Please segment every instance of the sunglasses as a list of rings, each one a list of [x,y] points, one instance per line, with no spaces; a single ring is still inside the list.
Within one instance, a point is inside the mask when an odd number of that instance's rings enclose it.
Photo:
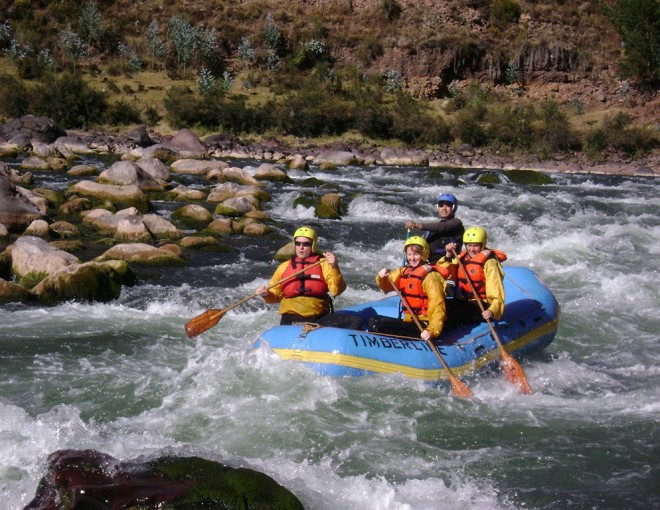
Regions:
[[[453,206],[454,205],[448,202],[438,202],[438,204],[436,205],[440,206],[438,207],[445,206],[452,208]]]
[[[304,242],[295,241],[295,246],[311,247],[312,246],[312,242],[302,241]]]

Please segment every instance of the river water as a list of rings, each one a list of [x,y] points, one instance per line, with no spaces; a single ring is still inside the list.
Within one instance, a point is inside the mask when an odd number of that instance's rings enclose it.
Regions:
[[[3,509],[20,509],[32,499],[49,453],[64,448],[95,449],[124,460],[148,459],[166,454],[194,455],[263,471],[296,494],[308,509],[660,509],[660,348],[659,341],[660,197],[657,180],[641,178],[552,174],[553,184],[534,186],[506,182],[487,187],[475,184],[476,173],[423,168],[349,167],[333,171],[291,172],[294,184],[266,184],[272,198],[263,208],[271,214],[276,234],[263,238],[231,238],[231,252],[190,252],[184,269],[139,269],[140,285],[125,289],[118,301],[108,304],[65,303],[51,308],[10,304],[0,308],[0,491]],[[321,249],[335,251],[350,288],[334,302],[337,308],[380,297],[373,278],[380,268],[401,263],[405,219],[434,219],[434,198],[441,192],[453,192],[460,200],[458,215],[467,226],[482,225],[489,231],[490,245],[506,251],[510,264],[531,267],[553,291],[563,310],[556,339],[544,352],[522,363],[534,393],[523,397],[497,371],[465,379],[476,396],[470,402],[453,398],[448,387],[435,387],[394,374],[341,379],[327,378],[265,350],[247,356],[247,347],[260,331],[279,322],[276,309],[254,298],[226,315],[215,328],[192,340],[185,338],[183,324],[207,308],[229,306],[267,282],[276,265],[271,256],[300,224],[311,224],[319,230]],[[343,196],[344,215],[340,221],[316,220],[311,209],[291,206],[312,175]],[[37,172],[35,186],[63,189],[70,183],[61,173]],[[157,211],[167,216],[178,205],[155,201]],[[190,186],[209,187],[201,178],[177,177]],[[239,165],[254,171],[259,163],[246,161]]]

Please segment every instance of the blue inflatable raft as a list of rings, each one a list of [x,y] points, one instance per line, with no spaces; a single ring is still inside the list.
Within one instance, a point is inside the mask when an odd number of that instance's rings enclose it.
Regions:
[[[361,376],[372,373],[401,373],[410,378],[433,381],[450,379],[448,375],[427,343],[420,339],[402,338],[356,330],[327,327],[315,327],[311,324],[272,327],[261,334],[252,345],[251,351],[267,346],[284,359],[302,362],[322,375],[337,376]],[[504,280],[505,296],[505,312],[501,321],[492,321],[503,345],[516,358],[540,351],[552,342],[556,334],[560,312],[559,305],[551,292],[531,270],[523,267],[506,267]],[[486,322],[478,324],[461,326],[444,331],[435,344],[454,375],[460,377],[470,374],[481,368],[497,363],[500,358],[497,345]],[[398,318],[400,310],[400,300],[397,295],[336,311],[362,316],[365,326],[370,316],[377,314]]]

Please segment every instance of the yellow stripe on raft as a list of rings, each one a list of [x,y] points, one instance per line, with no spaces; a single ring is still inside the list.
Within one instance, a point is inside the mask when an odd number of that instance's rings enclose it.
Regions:
[[[272,348],[282,359],[310,363],[334,364],[362,370],[380,373],[401,373],[409,378],[433,381],[438,380],[449,380],[448,372],[442,368],[426,369],[416,368],[404,365],[345,354],[330,352]],[[504,345],[508,352],[514,351],[535,340],[557,329],[558,318]],[[498,359],[500,355],[497,348],[464,365],[451,368],[453,375],[461,376],[471,373],[476,369],[481,368]]]

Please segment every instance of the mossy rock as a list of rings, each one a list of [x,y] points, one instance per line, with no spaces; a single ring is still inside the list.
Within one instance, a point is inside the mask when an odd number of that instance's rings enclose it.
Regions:
[[[321,180],[315,177],[311,177],[303,180],[298,184],[302,187],[311,188],[315,189],[320,187],[325,184],[324,181]]]
[[[125,508],[130,509],[159,508],[173,510],[304,510],[303,505],[294,494],[265,474],[246,468],[233,468],[217,462],[196,457],[181,457],[167,456],[148,461],[122,462],[106,454],[93,450],[62,450],[49,454],[47,472],[39,482],[35,496],[26,508],[50,508],[55,506],[62,510],[71,510],[75,508]]]
[[[501,177],[498,173],[494,172],[484,172],[478,176],[476,180],[477,184],[489,186],[488,185],[500,184],[502,181]]]
[[[0,278],[0,304],[3,304],[15,302],[27,302],[34,299],[33,295],[24,287],[15,283]]]
[[[302,192],[293,202],[293,208],[300,206],[307,208],[315,208],[318,202],[319,198],[317,195],[310,193]]]
[[[33,288],[33,294],[42,302],[46,304],[55,304],[62,301],[109,302],[118,298],[120,294],[122,285],[134,285],[137,280],[134,274],[126,262],[122,261],[113,261],[109,263],[101,263],[91,262],[74,266],[70,266],[47,277]]]
[[[234,208],[221,203],[217,204],[214,210],[214,214],[217,215],[227,217],[239,217],[242,215]]]
[[[21,276],[17,283],[22,286],[28,289],[31,289],[41,282],[44,279],[48,276],[48,272],[42,272],[36,273],[32,272]]]
[[[528,185],[544,185],[553,183],[553,179],[545,173],[529,170],[511,170],[506,172],[506,176],[514,183]]]

